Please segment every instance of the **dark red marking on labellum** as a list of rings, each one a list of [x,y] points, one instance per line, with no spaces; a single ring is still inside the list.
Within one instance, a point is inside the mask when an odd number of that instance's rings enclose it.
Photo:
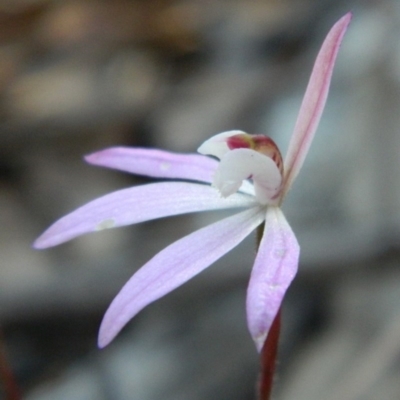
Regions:
[[[234,149],[245,148],[249,148],[254,149],[253,143],[251,135],[245,134],[239,134],[227,138],[227,144],[229,148],[229,149],[233,150]]]
[[[256,151],[267,156],[273,160],[277,166],[282,176],[283,176],[283,161],[282,156],[279,149],[275,143],[270,137],[260,134],[256,134],[252,135],[248,134],[239,134],[227,138],[227,143],[228,147],[232,150],[242,148],[248,148]]]

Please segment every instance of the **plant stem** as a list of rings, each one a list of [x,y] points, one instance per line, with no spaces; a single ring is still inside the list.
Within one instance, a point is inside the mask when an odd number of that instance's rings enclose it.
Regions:
[[[272,389],[276,363],[277,356],[281,322],[281,311],[280,308],[273,322],[263,347],[261,354],[261,369],[259,383],[259,400],[270,400]]]
[[[3,337],[0,331],[0,381],[2,381],[4,388],[5,396],[6,394],[5,400],[21,400],[22,398],[18,386],[11,368],[7,360],[6,352],[4,344]]]

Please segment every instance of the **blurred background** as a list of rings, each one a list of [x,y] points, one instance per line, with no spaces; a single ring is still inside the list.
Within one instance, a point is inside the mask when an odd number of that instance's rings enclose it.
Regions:
[[[193,152],[207,137],[224,130],[237,129],[270,135],[285,153],[314,59],[327,32],[338,19],[351,9],[354,17],[339,54],[328,103],[308,159],[283,208],[302,247],[300,271],[286,297],[275,398],[284,400],[391,400],[400,398],[400,155],[400,1],[391,0],[1,0],[0,5],[0,323],[5,353],[27,400],[156,400],[253,400],[259,360],[245,323],[245,292],[255,252],[254,236],[195,279],[141,312],[106,350],[96,348],[97,331],[104,311],[123,283],[145,262],[172,241],[221,217],[219,212],[177,217],[89,235],[47,251],[34,251],[30,244],[51,222],[84,203],[105,193],[147,181],[139,177],[85,165],[82,156],[111,145],[158,147],[177,152]]]

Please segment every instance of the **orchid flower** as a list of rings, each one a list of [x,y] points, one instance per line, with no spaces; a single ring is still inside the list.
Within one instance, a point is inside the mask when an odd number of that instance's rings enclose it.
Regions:
[[[175,289],[202,271],[236,246],[261,224],[265,223],[263,234],[250,278],[247,294],[247,317],[248,327],[257,349],[261,350],[273,320],[279,309],[286,291],[297,272],[300,248],[295,236],[279,207],[302,166],[320,119],[326,101],[333,69],[339,47],[351,18],[350,13],[340,19],[333,27],[326,38],[318,55],[313,69],[284,162],[277,146],[270,138],[262,135],[250,135],[240,131],[231,131],[217,134],[202,144],[198,150],[199,154],[177,154],[154,149],[116,147],[97,152],[86,157],[86,161],[92,164],[152,177],[186,180],[191,182],[179,181],[152,183],[116,191],[90,202],[57,221],[44,232],[34,243],[34,247],[39,249],[54,246],[89,232],[128,225],[163,217],[199,211],[238,208],[245,209],[229,217],[189,234],[158,253],[132,276],[114,299],[104,316],[99,333],[99,346],[103,347],[110,343],[125,325],[144,307]],[[219,161],[204,155],[215,156]]]

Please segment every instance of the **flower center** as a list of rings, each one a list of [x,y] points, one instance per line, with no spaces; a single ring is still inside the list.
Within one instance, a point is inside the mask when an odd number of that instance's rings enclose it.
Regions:
[[[283,161],[282,156],[279,149],[275,143],[270,137],[260,134],[256,134],[252,135],[244,133],[242,134],[238,134],[227,138],[227,144],[230,150],[242,148],[246,148],[251,149],[265,155],[273,160],[278,168],[283,177]]]

